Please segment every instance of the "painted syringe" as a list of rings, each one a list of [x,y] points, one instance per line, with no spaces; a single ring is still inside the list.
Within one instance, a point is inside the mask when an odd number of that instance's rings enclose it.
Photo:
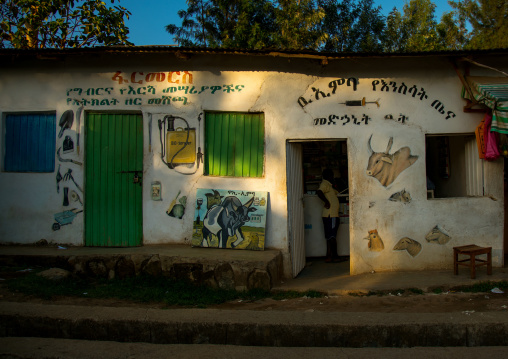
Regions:
[[[365,104],[372,103],[374,103],[378,106],[376,107],[380,107],[379,103],[378,101],[380,100],[370,102],[366,102],[365,97],[361,100],[353,100],[347,101],[343,103],[338,103],[340,104],[344,104],[347,106],[365,106]]]

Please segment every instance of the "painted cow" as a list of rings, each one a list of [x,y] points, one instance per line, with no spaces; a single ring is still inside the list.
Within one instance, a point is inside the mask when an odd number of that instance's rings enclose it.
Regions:
[[[393,143],[393,137],[390,138],[385,152],[374,152],[371,145],[372,134],[368,142],[368,148],[370,156],[369,158],[367,170],[367,175],[375,178],[385,187],[389,186],[398,176],[402,172],[413,164],[418,158],[418,156],[413,156],[409,147],[404,147],[392,154],[389,153]]]
[[[236,235],[237,239],[231,245],[232,249],[237,246],[244,240],[244,237],[241,228],[245,223],[249,221],[249,213],[258,210],[255,208],[250,208],[255,198],[252,198],[244,204],[235,196],[229,196],[224,199],[220,205],[214,206],[208,210],[203,221],[203,234],[202,247],[209,247],[212,238],[212,234],[217,236],[219,243],[219,247],[226,248],[228,237]]]

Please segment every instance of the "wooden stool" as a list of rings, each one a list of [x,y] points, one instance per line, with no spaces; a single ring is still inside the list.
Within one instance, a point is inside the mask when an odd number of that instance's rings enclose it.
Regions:
[[[468,245],[456,247],[453,247],[454,253],[454,274],[457,275],[458,273],[458,266],[461,265],[470,267],[471,274],[471,278],[475,280],[476,274],[476,267],[479,266],[487,265],[487,274],[492,276],[492,247],[481,247],[474,245]],[[465,259],[459,260],[458,259],[459,254],[469,255],[469,258]],[[477,259],[476,255],[487,254],[487,259]]]

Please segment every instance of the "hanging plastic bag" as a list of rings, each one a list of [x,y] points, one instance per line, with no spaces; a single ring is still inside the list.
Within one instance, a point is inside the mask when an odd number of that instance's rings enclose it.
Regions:
[[[498,142],[499,144],[498,136],[497,132],[491,132],[491,127],[492,117],[488,112],[485,116],[485,126],[484,130],[485,148],[486,146],[485,155],[485,159],[491,161],[496,160],[500,155],[498,148]]]

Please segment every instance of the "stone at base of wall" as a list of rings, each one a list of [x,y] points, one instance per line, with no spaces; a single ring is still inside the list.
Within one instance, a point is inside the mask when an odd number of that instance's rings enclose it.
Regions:
[[[10,256],[0,255],[0,262],[13,262],[65,269],[77,276],[82,277],[107,278],[109,279],[130,277],[138,275],[163,276],[177,280],[187,280],[197,284],[201,284],[216,288],[243,290],[258,289],[269,290],[275,285],[279,284],[282,278],[282,254],[278,251],[273,251],[273,255],[255,259],[235,258],[228,261],[217,257],[202,257],[176,256],[157,254],[134,254],[122,255],[118,254],[104,255],[74,255],[62,256],[62,252],[58,252],[58,256],[36,255],[18,255]]]

